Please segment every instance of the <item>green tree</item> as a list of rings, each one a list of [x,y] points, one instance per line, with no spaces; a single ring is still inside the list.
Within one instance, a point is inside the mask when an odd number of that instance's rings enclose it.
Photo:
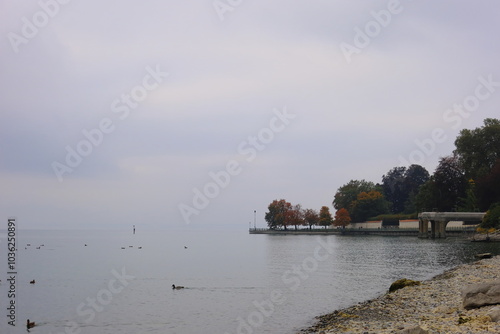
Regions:
[[[312,226],[320,224],[319,223],[319,215],[317,211],[313,209],[307,209],[305,210],[304,211],[304,218],[305,222],[309,227],[309,229],[312,229]]]
[[[375,183],[363,180],[351,180],[346,184],[340,187],[337,191],[334,197],[333,203],[333,207],[337,210],[342,208],[346,208],[350,213],[352,208],[353,204],[356,200],[358,195],[362,192],[368,192],[376,189]]]
[[[339,226],[343,228],[350,224],[351,220],[351,218],[347,209],[343,208],[342,208],[338,210],[337,209],[333,223],[335,226]]]
[[[421,186],[419,192],[415,198],[416,206],[419,211],[455,211],[460,208],[466,195],[467,183],[464,172],[456,156],[441,157],[439,164],[431,178],[425,184]]]
[[[476,195],[477,197],[479,210],[485,211],[494,203],[500,202],[500,159],[498,159],[496,163],[493,167],[489,173],[482,177],[478,177],[476,181]]]
[[[469,179],[467,184],[465,193],[465,197],[459,199],[461,203],[460,204],[459,211],[466,212],[473,212],[478,211],[477,203],[478,205],[478,203],[476,195],[476,187],[475,183],[473,179]]]
[[[429,172],[422,166],[417,164],[413,164],[409,166],[405,173],[405,180],[406,186],[409,191],[413,191],[417,190],[423,184],[429,180],[430,176]]]
[[[466,180],[465,175],[457,156],[449,156],[441,158],[439,164],[434,173],[434,181],[438,191],[438,199],[439,197],[438,207],[439,211],[455,211],[460,205],[460,198],[466,197],[467,178]]]
[[[408,198],[408,192],[406,188],[405,179],[406,167],[395,167],[386,174],[382,176],[382,187],[386,200],[390,202],[390,209],[392,213],[399,213],[403,211],[405,203]]]
[[[326,206],[322,206],[320,210],[319,217],[319,225],[323,226],[326,228],[325,229],[332,224],[333,220],[333,219],[328,207]]]
[[[455,141],[456,148],[454,154],[458,156],[460,162],[463,167],[466,177],[475,179],[488,174],[496,163],[500,156],[500,120],[491,118],[484,119],[484,126],[471,130],[467,129],[463,129]]]
[[[440,195],[439,190],[434,180],[433,175],[427,182],[420,187],[419,191],[415,197],[415,200],[417,211],[423,212],[424,211],[433,211],[438,210]]]
[[[269,229],[276,229],[282,227],[286,230],[288,224],[286,219],[287,219],[288,212],[292,207],[291,203],[288,202],[283,199],[275,200],[269,204],[268,209],[269,210],[265,215],[265,220],[267,221]]]
[[[419,192],[421,186],[427,182],[430,178],[429,172],[423,167],[419,165],[413,164],[406,170],[405,175],[405,188],[407,195],[404,207],[404,213],[413,213],[417,212],[416,200],[416,196]]]
[[[414,164],[409,167],[395,167],[382,177],[382,188],[386,200],[390,202],[390,211],[395,214],[404,212],[409,213],[415,212],[415,197],[418,192],[421,185],[428,181],[429,177],[429,174],[425,168],[419,165]]]

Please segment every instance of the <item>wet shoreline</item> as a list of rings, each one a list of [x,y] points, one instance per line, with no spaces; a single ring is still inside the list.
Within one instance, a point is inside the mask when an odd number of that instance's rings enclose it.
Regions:
[[[492,322],[487,314],[496,306],[488,306],[477,309],[465,310],[462,306],[461,290],[473,284],[488,282],[500,279],[500,255],[489,259],[484,259],[468,264],[460,265],[416,286],[408,287],[378,297],[329,314],[319,316],[316,324],[299,332],[303,334],[308,333],[329,333],[370,334],[400,333],[405,329],[419,326],[430,333],[500,333],[500,323]]]

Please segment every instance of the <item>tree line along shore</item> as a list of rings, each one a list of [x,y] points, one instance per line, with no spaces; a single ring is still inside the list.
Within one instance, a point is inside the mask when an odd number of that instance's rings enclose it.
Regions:
[[[481,231],[491,233],[500,228],[500,120],[489,118],[484,120],[483,126],[472,130],[466,129],[461,130],[454,143],[456,148],[449,156],[441,157],[438,165],[432,175],[421,165],[414,163],[407,167],[403,166],[394,167],[384,174],[379,183],[363,180],[352,180],[338,188],[331,203],[336,212],[332,215],[329,206],[324,205],[318,210],[311,208],[304,208],[299,204],[293,204],[283,199],[275,199],[269,205],[265,217],[269,229],[274,230],[296,228],[307,226],[310,230],[315,226],[324,227],[344,227],[350,224],[373,220],[383,221],[384,225],[395,225],[395,222],[404,219],[417,219],[418,212],[429,211],[449,212],[453,211],[474,212],[487,212],[480,225]]]

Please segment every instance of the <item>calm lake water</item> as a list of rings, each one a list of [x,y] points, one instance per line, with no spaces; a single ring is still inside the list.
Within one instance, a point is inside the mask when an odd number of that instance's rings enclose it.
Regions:
[[[134,235],[129,231],[22,231],[17,232],[18,250],[17,257],[16,314],[17,324],[15,328],[7,324],[8,282],[5,231],[0,234],[0,261],[2,270],[0,287],[2,315],[0,319],[0,333],[26,333],[26,318],[38,323],[31,333],[80,333],[85,334],[128,333],[132,334],[149,333],[216,334],[257,333],[291,334],[313,323],[315,317],[377,296],[386,291],[393,281],[403,277],[419,280],[428,279],[456,265],[473,260],[474,254],[489,251],[496,253],[494,245],[469,242],[451,238],[444,240],[421,240],[411,237],[270,235],[249,235],[247,231],[139,231]],[[181,290],[172,290],[172,284],[186,286]],[[28,284],[35,278],[36,284]]]

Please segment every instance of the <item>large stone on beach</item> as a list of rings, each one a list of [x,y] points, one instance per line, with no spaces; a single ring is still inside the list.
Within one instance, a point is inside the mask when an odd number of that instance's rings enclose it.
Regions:
[[[399,334],[426,334],[430,333],[428,331],[423,329],[419,326],[415,326],[417,327],[407,328],[406,328],[398,333]]]
[[[489,316],[492,322],[500,322],[500,306],[497,306],[495,307],[489,311],[487,315]]]
[[[483,306],[490,305],[500,304],[500,281],[495,281],[493,282],[485,283],[473,285],[463,290],[462,294],[463,300],[463,307],[466,309],[479,308]]]
[[[421,328],[423,327],[417,326],[416,327],[406,328],[404,329],[400,332],[397,334],[427,334],[430,332],[423,329]]]
[[[389,292],[392,292],[408,286],[412,286],[419,285],[422,283],[419,281],[415,281],[404,278],[403,278],[392,283],[389,289]]]
[[[479,259],[486,259],[491,258],[493,257],[492,253],[484,253],[480,254],[476,254],[475,257]]]

